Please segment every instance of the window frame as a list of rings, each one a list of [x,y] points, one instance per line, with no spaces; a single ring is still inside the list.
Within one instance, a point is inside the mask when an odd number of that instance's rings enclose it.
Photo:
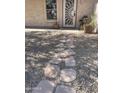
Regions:
[[[50,10],[50,9],[47,9],[47,4],[46,4],[46,0],[45,0],[45,16],[46,16],[46,20],[47,20],[47,22],[57,22],[57,0],[56,0],[56,19],[48,19],[47,10]],[[52,9],[51,9],[52,10]]]

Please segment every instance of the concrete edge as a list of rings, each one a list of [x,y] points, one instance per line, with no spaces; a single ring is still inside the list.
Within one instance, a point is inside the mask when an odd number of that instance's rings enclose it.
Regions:
[[[40,31],[55,31],[68,32],[85,32],[82,30],[67,30],[63,29],[65,30],[61,29],[35,29],[29,28],[25,28],[25,32]]]

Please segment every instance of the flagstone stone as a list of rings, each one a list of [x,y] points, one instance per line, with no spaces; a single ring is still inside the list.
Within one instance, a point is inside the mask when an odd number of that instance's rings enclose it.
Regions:
[[[53,93],[54,87],[57,85],[53,82],[48,80],[42,80],[38,85],[38,86],[33,89],[32,93]]]
[[[61,69],[60,79],[65,82],[70,82],[76,79],[76,71],[72,69],[63,69],[62,71]]]
[[[75,92],[77,91],[72,88],[68,86],[62,85],[58,85],[60,86],[57,86],[55,93],[77,93]]]
[[[45,77],[54,78],[56,78],[58,74],[60,71],[60,70],[59,66],[55,65],[47,64],[47,65],[44,69],[44,73]]]
[[[76,62],[73,56],[69,57],[64,59],[65,63],[65,66],[76,66]]]

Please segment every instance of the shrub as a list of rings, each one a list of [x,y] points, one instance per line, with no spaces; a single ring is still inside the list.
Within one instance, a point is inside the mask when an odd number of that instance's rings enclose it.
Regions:
[[[86,34],[87,33],[97,33],[97,16],[94,12],[91,16],[83,16],[80,20],[80,30],[84,30]]]

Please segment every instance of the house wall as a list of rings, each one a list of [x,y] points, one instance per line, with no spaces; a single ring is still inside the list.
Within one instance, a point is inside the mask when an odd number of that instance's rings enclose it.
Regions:
[[[76,0],[78,1],[77,4],[77,15],[76,26],[78,29],[79,25],[79,20],[85,15],[89,15],[93,13],[94,9],[95,6],[98,0]]]
[[[57,0],[57,23],[58,23],[60,28],[62,28],[63,24],[62,21],[63,23],[63,18],[62,20],[63,16],[63,0]]]
[[[63,0],[57,0],[57,20],[53,21],[48,21],[46,17],[46,4],[45,0],[25,0],[25,25],[28,27],[34,27],[53,28],[56,23],[57,22],[60,26],[60,28],[64,26],[62,25],[63,23]],[[96,2],[98,1],[96,0],[77,0],[77,8],[76,23],[76,28],[79,28],[79,22],[80,18],[84,16],[84,15],[88,15],[92,13],[93,9],[93,6],[94,8]]]
[[[46,3],[45,0],[25,0],[25,25],[28,27],[45,27],[43,28],[48,27],[53,27],[56,22],[57,21],[52,22],[48,22],[47,18],[46,17],[46,13],[45,9],[46,11],[45,6],[46,8],[45,3]]]

